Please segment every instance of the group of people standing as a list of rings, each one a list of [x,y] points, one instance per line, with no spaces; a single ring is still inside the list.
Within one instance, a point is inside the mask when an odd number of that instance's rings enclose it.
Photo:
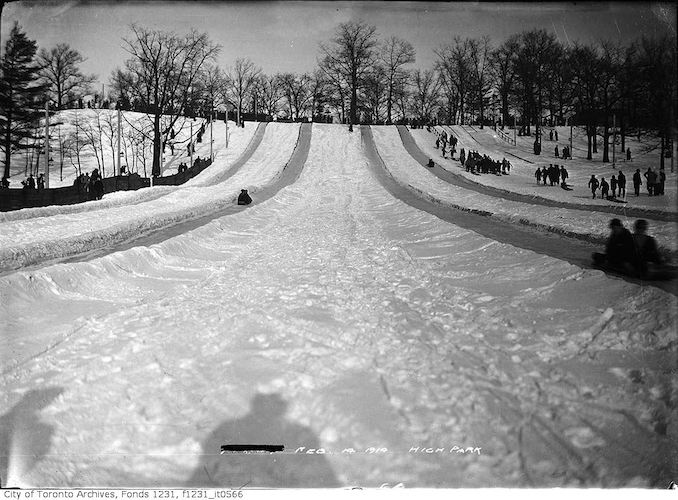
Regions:
[[[609,184],[603,176],[599,182],[595,175],[592,175],[588,183],[588,186],[591,190],[593,199],[595,199],[598,189],[600,188],[601,199],[602,198],[610,200],[615,200],[618,193],[619,197],[625,198],[626,194],[626,177],[620,169],[616,177],[612,174]],[[636,178],[634,174],[634,184],[635,186]]]
[[[99,169],[94,169],[91,174],[87,173],[82,173],[76,177],[73,184],[77,189],[79,193],[88,193],[90,198],[100,200],[104,194],[104,189],[103,180],[98,170]]]
[[[438,138],[436,140],[436,149],[441,149],[443,158],[445,158],[447,150],[448,142],[449,140],[450,158],[454,160],[454,155],[456,152],[456,147],[458,140],[455,136],[451,134],[448,136],[447,132],[443,130],[443,131],[438,134]]]
[[[566,181],[569,177],[569,174],[564,165],[550,164],[548,169],[544,166],[540,168],[537,168],[534,175],[538,184],[543,183],[545,186],[549,181],[550,186],[559,185],[565,189],[568,188]]]
[[[588,182],[588,186],[591,190],[593,199],[596,199],[596,194],[599,188],[601,197],[605,199],[614,200],[617,196],[626,198],[626,178],[621,169],[616,176],[612,174],[609,184],[603,176],[599,181],[593,174]],[[666,178],[664,168],[660,168],[658,175],[650,166],[643,175],[638,168],[633,175],[632,180],[634,191],[636,197],[640,196],[640,190],[643,183],[644,176],[646,184],[649,196],[663,195]]]
[[[504,157],[501,161],[497,161],[486,155],[480,155],[478,151],[469,151],[467,156],[465,149],[461,147],[459,159],[461,165],[465,167],[467,172],[477,174],[484,173],[482,174],[509,175],[511,167],[510,162]],[[447,148],[449,144],[450,158],[454,159],[458,140],[453,134],[449,134],[445,131],[439,131],[429,126],[427,130],[435,132],[438,136],[435,145],[436,149],[441,149],[443,158],[446,158]]]
[[[511,167],[510,162],[504,157],[501,161],[497,161],[486,155],[481,155],[476,151],[470,151],[467,158],[465,158],[465,152],[463,147],[460,154],[460,163],[465,166],[467,172],[470,172],[476,174],[480,174],[509,175]]]
[[[649,196],[664,195],[664,189],[666,178],[664,168],[660,168],[658,175],[650,166],[648,169],[642,176],[644,176],[646,180],[646,185]],[[640,187],[642,184],[642,177],[639,169],[637,169],[633,177],[634,191],[636,196],[640,196]]]

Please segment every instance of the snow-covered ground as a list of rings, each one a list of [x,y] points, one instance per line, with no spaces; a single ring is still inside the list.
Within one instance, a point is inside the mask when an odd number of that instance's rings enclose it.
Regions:
[[[54,206],[31,208],[7,212],[0,212],[0,222],[56,215],[71,214],[79,212],[85,212],[118,206],[127,206],[153,200],[179,189],[193,185],[208,185],[218,180],[220,176],[227,172],[243,153],[251,142],[257,129],[257,124],[251,123],[245,128],[236,127],[234,122],[229,122],[228,131],[229,136],[228,145],[226,143],[226,125],[222,122],[215,122],[213,136],[213,152],[214,162],[210,167],[182,186],[155,186],[152,190],[142,189],[135,191],[120,191],[107,194],[103,199],[65,206]],[[205,141],[196,145],[196,154],[194,158],[200,156],[204,158],[209,157],[209,143]],[[177,158],[176,165],[182,162],[190,165],[190,157],[182,157],[177,151]],[[92,169],[97,167],[91,163],[95,160],[90,157],[88,163]],[[170,175],[176,172],[165,169],[164,175]],[[72,184],[72,178],[64,185]]]
[[[544,139],[542,155],[537,156],[532,153],[533,138],[525,137],[516,138],[530,141],[529,152],[519,140],[517,147],[503,141],[498,133],[488,126],[481,130],[477,127],[455,125],[451,126],[438,126],[439,130],[454,134],[459,140],[455,160],[449,159],[449,149],[443,159],[441,150],[435,148],[436,135],[423,129],[410,130],[418,146],[435,161],[447,169],[470,180],[496,188],[527,195],[567,202],[605,206],[619,203],[600,198],[600,191],[594,200],[587,184],[593,173],[598,179],[605,178],[609,183],[612,176],[622,171],[627,178],[625,199],[629,207],[638,207],[675,213],[678,201],[678,172],[670,172],[668,158],[665,170],[667,175],[664,196],[648,196],[643,176],[640,196],[636,197],[633,190],[632,176],[637,168],[644,174],[649,166],[658,173],[659,165],[658,154],[647,153],[639,156],[631,162],[625,162],[619,158],[614,169],[611,163],[586,160],[585,154],[574,154],[572,161],[555,158],[552,150],[557,142]],[[473,150],[497,160],[505,158],[511,162],[512,167],[509,175],[496,176],[487,174],[478,176],[467,172],[458,161],[461,147],[468,151]],[[566,191],[557,186],[536,184],[535,170],[544,166],[548,168],[550,164],[564,165],[569,174],[568,183],[574,190]],[[565,127],[559,127],[559,144],[562,151]],[[638,145],[631,137],[628,143],[632,149]],[[598,154],[602,157],[602,145]],[[566,135],[569,141],[569,130]]]
[[[360,136],[338,125],[314,125],[310,154],[300,179],[269,200],[149,247],[136,247],[85,262],[50,265],[34,271],[19,271],[0,278],[0,313],[3,317],[0,440],[10,452],[6,475],[9,485],[72,486],[374,486],[403,483],[407,486],[659,486],[678,473],[673,455],[678,434],[676,362],[676,297],[653,287],[642,287],[488,239],[412,208],[391,196],[374,178],[361,148]],[[374,127],[380,153],[393,175],[442,197],[451,194],[468,204],[475,200],[437,185],[397,147],[398,134],[394,127]],[[268,455],[218,455],[221,444],[284,444],[287,453]],[[289,127],[270,127],[287,149],[295,144]],[[248,167],[237,180],[228,186],[249,186]],[[217,201],[226,187],[201,191]],[[101,212],[114,218],[116,207]],[[70,223],[51,217],[59,227]],[[303,453],[321,448],[326,454]]]
[[[121,242],[137,236],[141,233],[204,214],[234,203],[241,189],[248,189],[253,193],[272,181],[285,165],[293,152],[299,129],[299,124],[280,124],[275,123],[267,126],[263,140],[247,164],[224,183],[202,186],[197,182],[195,186],[161,192],[164,196],[130,206],[124,205],[86,212],[68,213],[30,219],[4,222],[0,226],[0,268],[16,267],[84,252],[116,242]],[[228,163],[217,163],[204,172],[214,169],[219,172],[228,167]],[[143,191],[151,191],[156,188],[148,188]]]
[[[405,150],[396,127],[372,127],[374,138],[380,154],[390,172],[399,183],[429,198],[434,198],[447,205],[490,213],[496,217],[511,223],[524,223],[560,232],[587,236],[597,240],[604,239],[609,233],[608,226],[611,214],[582,210],[547,207],[497,198],[452,185],[438,178],[416,162]],[[674,254],[678,248],[678,228],[675,222],[651,221],[651,232],[661,247],[670,254]],[[634,219],[621,217],[622,221],[630,228]],[[491,175],[483,175],[483,179],[497,178]],[[499,179],[514,177],[510,175]]]

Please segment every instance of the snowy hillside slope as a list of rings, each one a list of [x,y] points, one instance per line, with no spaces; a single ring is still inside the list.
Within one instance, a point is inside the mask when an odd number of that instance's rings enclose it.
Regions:
[[[143,189],[135,191],[120,191],[106,194],[103,199],[73,205],[30,208],[8,212],[0,212],[0,222],[71,213],[85,212],[123,205],[127,206],[153,200],[173,191],[184,187],[188,184],[178,186],[156,186],[151,190]],[[214,124],[215,128],[222,128],[222,134],[214,136],[213,152],[214,162],[211,166],[189,181],[193,185],[208,185],[229,169],[249,147],[252,142],[258,127],[254,124],[245,128],[236,127],[232,121],[229,125],[229,142],[226,148],[225,127],[224,123]],[[209,147],[207,143],[197,144],[195,159],[200,154],[209,157]],[[180,162],[190,163],[190,158],[177,155]],[[164,174],[169,175],[174,172],[166,170]]]
[[[435,199],[446,205],[483,212],[511,223],[525,223],[548,230],[564,234],[577,235],[599,242],[604,241],[609,232],[608,226],[610,214],[580,210],[545,207],[496,198],[455,186],[445,182],[433,175],[415,161],[405,149],[395,126],[378,126],[372,128],[375,141],[381,156],[390,172],[399,183],[429,198]],[[659,245],[675,256],[678,249],[678,228],[675,223],[652,221],[651,232],[657,239]],[[633,219],[621,218],[628,228],[632,225]]]
[[[645,155],[628,162],[617,156],[616,168],[612,168],[612,163],[603,163],[599,160],[591,162],[585,159],[585,154],[574,154],[572,161],[554,157],[553,148],[557,142],[544,139],[542,155],[533,155],[530,144],[530,151],[523,151],[503,141],[491,127],[482,128],[456,125],[437,127],[453,133],[461,142],[457,147],[456,160],[450,160],[448,150],[446,159],[442,158],[441,151],[435,149],[436,135],[423,129],[410,130],[419,147],[443,166],[471,180],[501,189],[555,200],[604,206],[619,206],[618,203],[602,199],[600,195],[593,199],[587,183],[593,173],[598,179],[605,178],[609,183],[612,175],[618,175],[619,171],[623,172],[627,179],[625,199],[630,207],[637,207],[663,211],[669,213],[675,213],[678,200],[678,174],[670,172],[669,166],[665,169],[667,176],[664,196],[649,197],[646,189],[644,176],[640,197],[636,197],[633,192],[632,175],[639,168],[643,174],[650,166],[657,172],[659,167],[658,155]],[[474,150],[498,160],[505,158],[509,160],[513,167],[509,176],[475,175],[466,172],[457,161],[461,147],[467,151]],[[537,184],[535,177],[535,170],[544,166],[548,168],[550,164],[564,165],[569,174],[568,183],[574,191],[565,191],[556,186]],[[559,143],[561,151],[565,141],[561,140]],[[634,146],[633,140],[629,139],[630,148]]]
[[[123,205],[90,212],[59,215],[34,219],[5,222],[0,225],[0,269],[13,268],[84,252],[117,242],[121,242],[145,232],[206,213],[233,204],[242,188],[248,188],[254,192],[275,178],[292,154],[299,131],[299,124],[275,124],[268,125],[261,144],[244,167],[224,183],[210,186],[187,187],[169,192],[163,191],[164,196],[129,207]]]
[[[358,134],[342,126],[315,124],[308,159],[300,178],[271,199],[150,247],[137,247],[86,262],[53,265],[0,277],[0,312],[7,320],[0,346],[5,368],[0,377],[0,412],[15,452],[9,459],[9,486],[80,486],[365,487],[402,483],[407,487],[657,487],[678,472],[670,454],[676,437],[678,388],[673,378],[677,298],[658,289],[634,285],[545,256],[493,241],[412,208],[387,194],[367,165]],[[234,442],[283,443],[287,452],[268,455],[219,455],[219,445]],[[382,150],[391,129],[374,127],[375,134],[383,132]],[[41,426],[39,436],[23,421]],[[303,453],[322,448],[324,455]]]

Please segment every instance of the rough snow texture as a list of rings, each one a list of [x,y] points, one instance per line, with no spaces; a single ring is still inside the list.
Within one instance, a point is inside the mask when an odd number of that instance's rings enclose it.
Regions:
[[[253,192],[271,182],[287,163],[294,149],[299,129],[299,124],[274,124],[268,126],[260,146],[244,167],[223,183],[209,186],[187,187],[173,190],[156,199],[142,202],[132,206],[116,206],[102,210],[7,222],[0,224],[0,268],[16,267],[84,252],[117,242],[121,242],[145,232],[159,228],[175,222],[199,216],[234,203],[241,189],[248,189]]]
[[[524,486],[663,486],[676,475],[675,444],[678,440],[676,357],[676,297],[652,287],[643,287],[481,237],[396,201],[376,182],[361,151],[360,135],[341,126],[314,124],[310,155],[300,179],[267,201],[150,247],[137,247],[87,262],[55,265],[0,277],[3,367],[0,395],[3,437],[10,436],[9,485],[56,486],[298,486],[378,486],[384,483],[436,487]],[[287,455],[218,455],[219,445],[253,443],[285,444]],[[294,454],[297,447],[325,450],[325,455]],[[382,148],[394,129],[375,130]],[[481,449],[460,455],[454,447]]]
[[[403,145],[396,127],[372,127],[376,146],[387,168],[398,183],[430,199],[434,199],[446,205],[483,212],[511,223],[525,223],[562,233],[582,236],[601,241],[608,236],[611,214],[581,210],[547,207],[497,198],[452,185],[440,179],[423,167],[408,154]],[[651,221],[651,232],[663,250],[673,255],[678,247],[678,231],[675,223],[669,222]],[[635,219],[621,218],[629,228]],[[486,174],[487,178],[494,177]]]

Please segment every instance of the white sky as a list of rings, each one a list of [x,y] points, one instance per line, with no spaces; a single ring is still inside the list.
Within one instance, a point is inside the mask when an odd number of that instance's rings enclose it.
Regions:
[[[537,27],[554,32],[563,43],[575,41],[590,42],[601,38],[625,41],[656,32],[676,33],[676,10],[670,4],[619,2],[597,3],[543,3],[357,2],[89,2],[26,1],[6,3],[2,20],[3,43],[15,19],[41,47],[51,47],[60,42],[69,43],[88,59],[83,65],[84,72],[97,74],[101,83],[107,83],[112,69],[121,65],[126,55],[121,46],[121,38],[128,35],[131,23],[184,33],[192,27],[208,33],[212,40],[223,46],[218,62],[225,69],[238,57],[249,57],[267,73],[312,71],[316,64],[319,42],[330,40],[337,24],[352,19],[361,19],[376,26],[381,38],[395,35],[410,41],[417,51],[417,67],[430,68],[434,59],[433,49],[457,35],[478,37],[487,34],[496,45],[513,33]]]

